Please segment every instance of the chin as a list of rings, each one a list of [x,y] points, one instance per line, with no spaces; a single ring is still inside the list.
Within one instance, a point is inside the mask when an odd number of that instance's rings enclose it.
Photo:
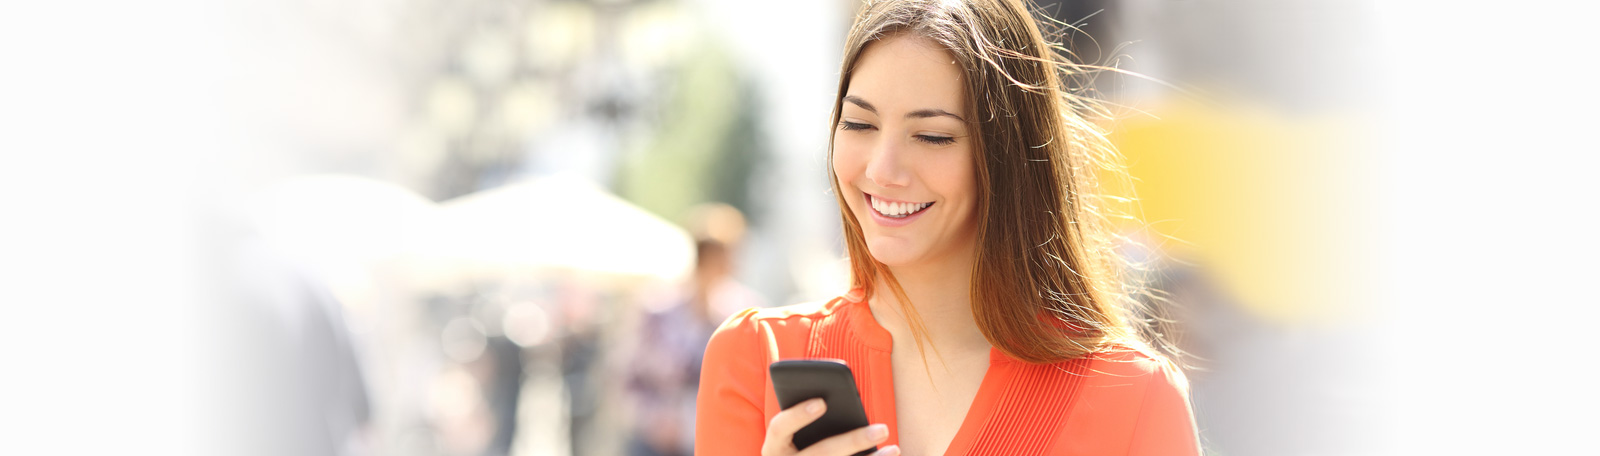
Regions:
[[[907,245],[906,241],[901,239],[885,238],[869,236],[867,242],[868,251],[876,261],[890,267],[901,266],[914,263],[921,256],[913,246]]]

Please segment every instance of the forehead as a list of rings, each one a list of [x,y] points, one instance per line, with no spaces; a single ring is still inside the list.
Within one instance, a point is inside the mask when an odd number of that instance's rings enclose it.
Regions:
[[[958,113],[966,112],[962,69],[950,52],[929,39],[920,36],[901,34],[877,40],[866,46],[853,69],[847,94],[865,98],[880,110],[880,114],[889,115],[886,111],[901,112],[929,108],[936,108]]]

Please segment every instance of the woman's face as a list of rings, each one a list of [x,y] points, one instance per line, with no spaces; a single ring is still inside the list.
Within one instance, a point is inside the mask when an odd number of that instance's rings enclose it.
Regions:
[[[975,233],[976,181],[973,166],[974,146],[968,124],[962,71],[948,52],[920,36],[898,35],[869,44],[860,55],[848,84],[834,141],[832,166],[845,201],[860,225],[869,250],[876,260],[890,266],[923,264],[974,255]]]

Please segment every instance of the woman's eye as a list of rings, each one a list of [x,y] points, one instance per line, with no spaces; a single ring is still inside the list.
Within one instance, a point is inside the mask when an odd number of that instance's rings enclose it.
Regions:
[[[872,127],[870,124],[860,123],[848,121],[841,121],[839,128],[846,131],[863,130],[868,129]]]
[[[915,138],[920,141],[933,145],[947,145],[955,142],[955,138],[947,136],[921,135],[916,135]]]

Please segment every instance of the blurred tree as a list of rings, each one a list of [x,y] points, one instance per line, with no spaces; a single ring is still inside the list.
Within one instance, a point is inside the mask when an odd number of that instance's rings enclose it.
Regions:
[[[659,109],[653,131],[631,146],[630,153],[620,162],[614,192],[663,218],[675,219],[694,204],[709,201],[725,202],[748,214],[754,214],[750,192],[750,179],[771,154],[762,126],[763,105],[756,86],[744,77],[728,50],[701,36],[700,43],[677,64],[668,78],[669,92]]]

